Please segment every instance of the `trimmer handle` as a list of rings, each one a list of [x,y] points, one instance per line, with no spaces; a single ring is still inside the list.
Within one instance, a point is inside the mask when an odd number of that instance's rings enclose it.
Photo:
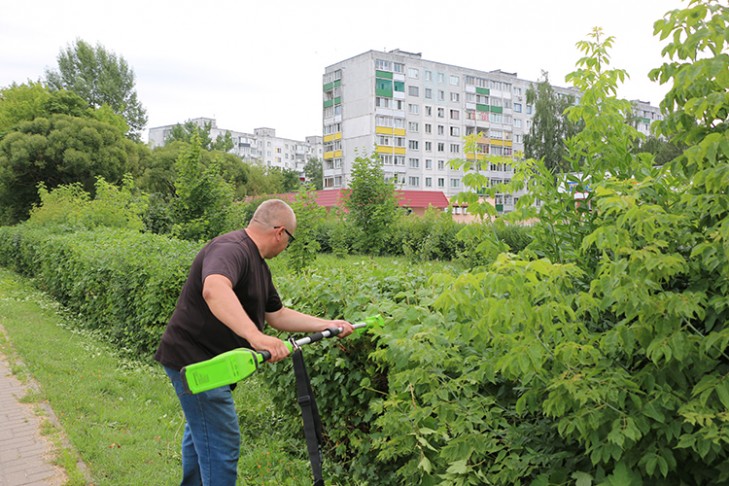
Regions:
[[[297,340],[293,343],[289,341],[284,341],[290,352],[293,351],[294,345],[298,347],[338,335],[342,332],[343,328],[339,327],[332,327],[323,331],[317,332]],[[355,330],[365,327],[369,324],[373,324],[382,325],[382,317],[378,315],[367,318],[364,322],[363,321],[352,325]],[[258,352],[259,362],[260,363],[267,361],[272,357],[269,351],[264,350]]]

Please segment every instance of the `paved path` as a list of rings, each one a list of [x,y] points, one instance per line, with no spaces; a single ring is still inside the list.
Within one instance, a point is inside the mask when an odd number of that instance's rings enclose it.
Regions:
[[[51,463],[54,449],[53,444],[39,433],[43,419],[34,412],[38,404],[24,404],[19,401],[29,390],[29,386],[23,385],[11,372],[6,357],[0,353],[0,486],[59,486],[65,484],[66,476],[63,470]]]

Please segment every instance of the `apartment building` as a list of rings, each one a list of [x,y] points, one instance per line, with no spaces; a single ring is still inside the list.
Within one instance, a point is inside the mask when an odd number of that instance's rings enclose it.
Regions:
[[[310,158],[316,158],[321,160],[323,156],[323,142],[321,136],[309,136],[303,141],[277,137],[275,129],[266,127],[256,128],[252,134],[218,127],[216,119],[203,117],[187,120],[202,128],[210,125],[210,137],[214,140],[219,136],[224,136],[229,133],[233,142],[233,148],[229,151],[238,156],[244,161],[251,163],[256,163],[269,167],[278,167],[297,171],[303,174],[303,168]],[[175,125],[166,125],[149,129],[148,142],[152,148],[164,145],[169,137]]]
[[[483,71],[423,59],[421,54],[396,49],[388,52],[372,50],[326,67],[323,77],[323,173],[325,190],[347,187],[355,158],[375,153],[381,158],[386,178],[396,181],[398,188],[408,190],[442,191],[449,197],[465,190],[463,183],[464,171],[449,168],[448,161],[455,158],[467,159],[474,155],[464,153],[464,135],[480,134],[478,147],[482,153],[510,157],[524,150],[524,135],[530,131],[534,108],[526,102],[526,92],[536,81],[521,79],[515,74],[499,70]],[[485,172],[491,186],[510,181],[514,170],[509,163],[491,164]],[[521,194],[499,194],[496,199],[497,207],[508,212]],[[575,89],[554,86],[557,94],[579,98],[580,93]],[[643,118],[654,120],[658,115],[657,109],[646,116],[649,105],[639,102],[644,108]]]

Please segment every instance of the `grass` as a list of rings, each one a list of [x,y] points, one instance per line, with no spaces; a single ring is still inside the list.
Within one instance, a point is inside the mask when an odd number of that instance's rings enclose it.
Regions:
[[[102,337],[79,329],[54,301],[34,287],[30,281],[0,268],[0,321],[7,334],[7,339],[0,338],[0,350],[10,358],[12,371],[22,377],[32,377],[39,385],[39,390],[28,395],[25,400],[48,402],[60,422],[59,426],[48,423],[43,427],[58,449],[56,462],[67,470],[70,486],[91,482],[96,485],[144,484],[163,485],[178,484],[181,470],[179,447],[184,420],[176,398],[162,369],[147,357],[129,358],[106,345]],[[303,438],[283,437],[275,431],[280,421],[301,419],[282,415],[268,397],[266,385],[255,375],[239,385],[234,393],[239,413],[243,443],[239,465],[240,484],[263,485],[309,484],[310,476]],[[78,458],[89,468],[87,473],[76,465]]]

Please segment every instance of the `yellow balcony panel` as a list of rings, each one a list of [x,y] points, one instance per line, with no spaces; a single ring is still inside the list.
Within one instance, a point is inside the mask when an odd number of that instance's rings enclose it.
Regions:
[[[336,150],[334,151],[330,151],[326,152],[323,154],[323,158],[326,159],[341,158],[342,156],[342,150]]]
[[[393,131],[393,135],[400,136],[405,136],[406,134],[406,130],[403,128],[394,128]]]
[[[375,129],[375,134],[391,135],[394,133],[394,129],[391,127],[380,126],[376,126]]]
[[[405,155],[406,151],[406,147],[397,147],[377,145],[376,148],[376,152],[379,154],[388,154],[401,155]]]
[[[342,138],[342,134],[341,132],[337,132],[337,133],[330,134],[323,137],[323,142],[330,142],[334,140],[337,140]]]

